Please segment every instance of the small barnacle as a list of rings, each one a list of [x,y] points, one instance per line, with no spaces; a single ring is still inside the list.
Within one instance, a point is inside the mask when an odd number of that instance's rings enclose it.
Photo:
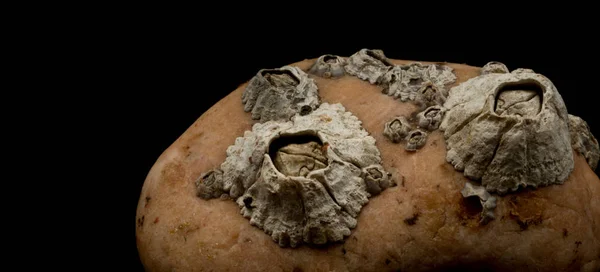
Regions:
[[[427,138],[428,134],[424,131],[419,129],[417,129],[410,132],[409,133],[406,138],[407,143],[405,149],[408,151],[415,151],[420,148],[424,146],[427,140]]]
[[[562,99],[552,82],[542,75],[523,70],[516,73],[490,73],[473,78],[451,89],[447,100],[444,105],[447,110],[440,127],[444,132],[447,148],[446,160],[467,177],[473,180],[480,180],[488,192],[496,192],[503,194],[526,186],[537,187],[563,183],[574,167],[569,131],[567,111]]]
[[[362,169],[362,173],[361,177],[364,179],[366,186],[366,190],[372,195],[376,195],[387,188],[395,185],[391,180],[391,173],[386,172],[381,165],[372,165]]]
[[[244,104],[244,110],[252,113],[252,118],[262,122],[272,120],[286,120],[298,113],[305,114],[315,109],[319,104],[318,90],[314,80],[308,77],[308,75],[298,68],[290,66],[285,66],[278,69],[262,69],[251,79],[242,96],[242,101]]]
[[[223,189],[223,182],[222,178],[223,172],[219,169],[213,169],[205,173],[202,173],[199,179],[196,180],[197,194],[200,197],[204,199],[218,198],[225,193]]]
[[[394,143],[398,143],[405,139],[409,132],[412,128],[410,124],[404,116],[398,116],[385,124],[384,130],[383,134]]]
[[[574,149],[585,157],[586,160],[591,169],[595,171],[599,161],[600,157],[600,149],[599,144],[597,140],[593,135],[590,130],[588,124],[582,118],[569,114],[569,128],[571,140],[571,143]]]
[[[445,109],[441,106],[430,106],[423,111],[417,114],[417,123],[419,127],[430,131],[435,130],[438,128],[441,122],[444,115]]]
[[[446,96],[442,88],[434,84],[430,81],[425,81],[421,86],[417,92],[417,97],[418,97],[417,101],[429,106],[434,105],[443,105],[444,101],[446,100]]]
[[[509,73],[509,71],[507,67],[503,63],[494,61],[491,61],[484,65],[481,69],[481,73],[482,75],[486,74],[495,73]]]
[[[343,76],[345,73],[344,66],[346,62],[343,58],[333,55],[324,55],[319,57],[315,63],[310,69],[309,72],[316,75],[326,78]]]
[[[348,74],[356,76],[361,79],[369,81],[371,84],[375,84],[380,76],[381,76],[394,66],[387,58],[381,50],[362,49],[348,58],[345,69]]]
[[[496,198],[486,191],[484,187],[476,185],[469,181],[467,181],[464,187],[461,191],[462,196],[465,198],[472,197],[478,197],[482,207],[480,223],[484,225],[495,218],[494,214],[494,210],[496,207]]]
[[[234,199],[239,206],[241,214],[250,220],[250,224],[264,230],[278,245],[295,247],[302,243],[321,244],[343,240],[357,224],[356,218],[370,196],[375,195],[391,185],[390,174],[383,169],[379,151],[375,144],[375,139],[361,126],[361,122],[339,104],[332,105],[324,103],[316,109],[304,115],[295,115],[288,121],[269,121],[255,125],[227,149],[227,157],[220,167],[221,171],[214,171],[212,175],[204,174],[201,179],[208,180],[199,185],[199,195],[205,198],[216,198],[218,194],[212,192],[219,189]]]

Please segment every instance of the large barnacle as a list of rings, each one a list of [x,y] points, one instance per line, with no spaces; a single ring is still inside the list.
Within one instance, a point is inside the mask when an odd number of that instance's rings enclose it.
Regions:
[[[390,178],[390,174],[383,169],[379,152],[372,137],[361,126],[361,122],[339,104],[332,105],[324,103],[317,109],[305,115],[299,114],[293,116],[290,121],[271,121],[255,124],[252,129],[236,140],[234,144],[227,149],[227,158],[220,168],[203,175],[197,184],[198,194],[204,198],[215,198],[223,192],[234,198],[240,207],[243,216],[250,219],[250,223],[262,229],[274,239],[279,245],[295,247],[301,243],[321,244],[329,242],[339,241],[350,234],[350,230],[356,226],[356,218],[362,207],[368,202],[368,198],[379,193],[393,184]]]
[[[490,192],[506,193],[527,186],[535,187],[563,183],[572,171],[574,165],[570,141],[567,110],[561,97],[555,87],[549,79],[528,69],[518,69],[510,73],[488,73],[469,80],[451,89],[444,107],[448,109],[440,127],[444,132],[448,150],[446,158],[457,170],[464,171],[465,176],[474,180],[480,180],[482,185]]]

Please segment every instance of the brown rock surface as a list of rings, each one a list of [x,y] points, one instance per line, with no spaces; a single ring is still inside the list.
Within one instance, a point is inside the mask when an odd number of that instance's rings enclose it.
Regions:
[[[524,190],[498,198],[495,220],[484,226],[478,224],[477,206],[463,199],[460,192],[467,178],[445,161],[446,149],[442,133],[438,131],[431,133],[424,147],[415,152],[405,151],[403,144],[395,144],[383,136],[384,123],[398,115],[409,117],[418,108],[414,104],[401,102],[381,93],[381,88],[350,76],[335,79],[315,78],[323,102],[340,103],[363,122],[363,126],[376,140],[386,169],[391,172],[399,185],[389,188],[370,200],[357,217],[358,225],[344,242],[317,248],[304,245],[297,248],[281,248],[266,234],[240,215],[239,208],[231,199],[204,200],[196,196],[195,181],[200,174],[220,165],[225,160],[227,148],[256,122],[243,109],[241,97],[245,85],[241,86],[207,111],[174,143],[160,157],[147,176],[138,204],[136,235],[141,260],[148,271],[385,271],[391,270],[412,271],[456,269],[462,270],[535,271],[600,271],[600,181],[583,158],[575,151],[575,169],[563,185],[555,185],[534,190]],[[459,83],[479,74],[479,68],[449,63],[455,70]],[[306,71],[315,60],[306,60],[293,64]],[[410,61],[392,61],[397,65]]]

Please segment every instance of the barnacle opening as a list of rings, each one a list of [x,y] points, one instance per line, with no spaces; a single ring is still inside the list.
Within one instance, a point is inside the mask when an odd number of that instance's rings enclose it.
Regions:
[[[277,138],[273,139],[270,144],[268,150],[269,155],[276,169],[282,174],[288,176],[306,176],[312,171],[325,168],[328,164],[326,154],[326,148],[320,138],[313,133],[309,132],[305,132],[291,135],[281,135]]]
[[[536,115],[541,112],[544,99],[544,91],[545,87],[538,82],[533,80],[506,83],[500,86],[497,90],[495,96],[493,108],[494,113],[501,115],[505,114],[531,117]]]
[[[323,62],[328,63],[337,63],[338,61],[338,60],[337,56],[331,55],[324,55],[323,60]]]
[[[482,213],[483,209],[480,198],[476,195],[474,195],[462,199],[462,203],[465,212],[468,216],[473,217],[480,215]]]
[[[294,86],[299,85],[300,81],[291,71],[287,70],[271,69],[266,70],[262,70],[261,74],[266,80],[274,86],[278,87],[287,86]]]

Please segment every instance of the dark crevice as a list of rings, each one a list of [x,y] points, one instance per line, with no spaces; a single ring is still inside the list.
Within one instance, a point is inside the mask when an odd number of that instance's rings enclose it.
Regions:
[[[275,139],[271,142],[269,146],[268,151],[270,157],[274,162],[277,151],[282,148],[291,144],[303,144],[311,142],[315,142],[322,146],[324,146],[320,138],[315,135],[309,134],[299,134],[297,135],[283,135]]]
[[[462,203],[465,209],[465,211],[470,217],[474,217],[480,215],[483,210],[483,206],[481,204],[480,198],[477,196],[469,196],[471,197],[463,198],[463,199]]]

